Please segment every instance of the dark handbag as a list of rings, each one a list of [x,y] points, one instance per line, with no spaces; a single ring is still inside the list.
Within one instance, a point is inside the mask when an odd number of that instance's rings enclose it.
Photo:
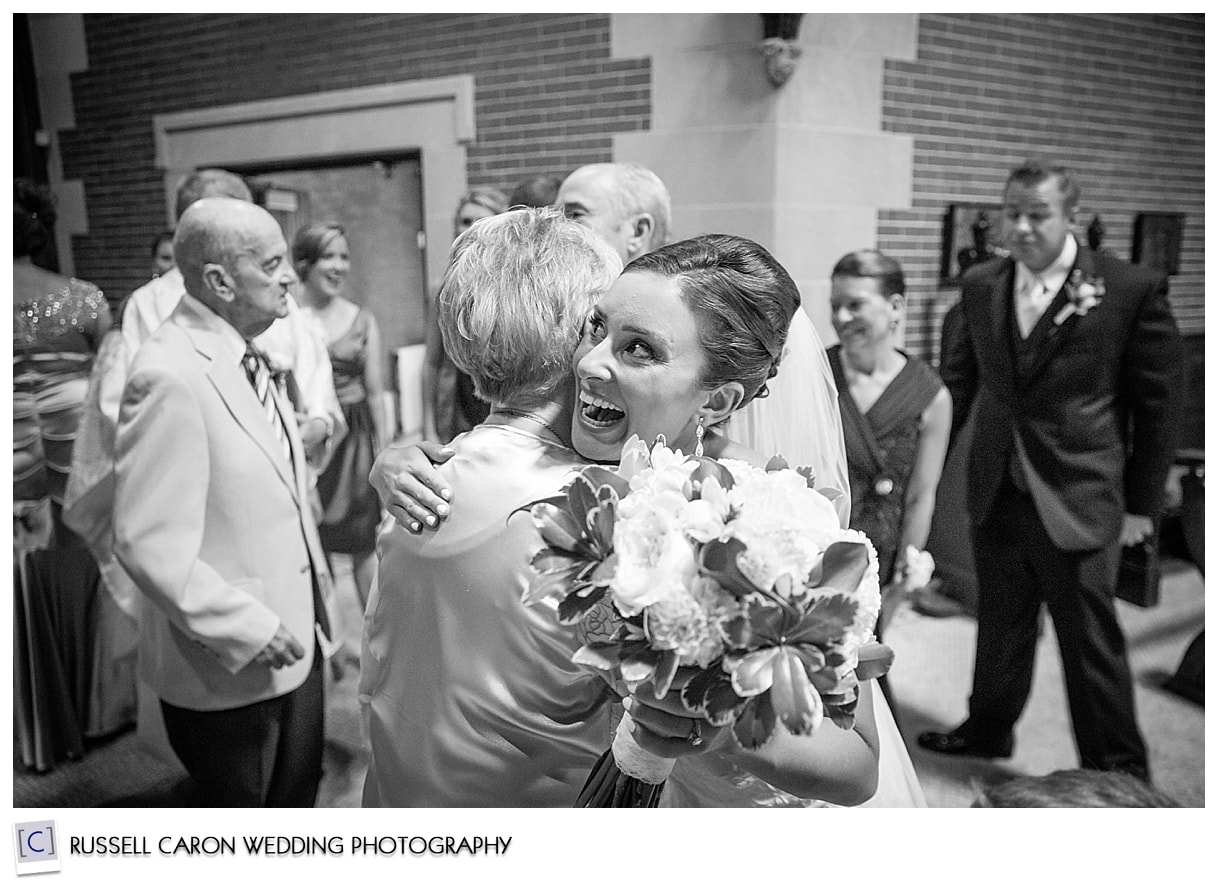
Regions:
[[[1158,543],[1158,532],[1156,527],[1155,532],[1145,540],[1134,545],[1122,548],[1115,590],[1116,597],[1136,606],[1146,608],[1155,606],[1159,602],[1161,576]]]

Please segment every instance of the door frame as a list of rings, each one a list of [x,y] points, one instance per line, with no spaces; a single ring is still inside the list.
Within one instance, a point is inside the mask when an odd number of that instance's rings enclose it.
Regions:
[[[217,106],[154,116],[155,165],[162,170],[167,218],[172,227],[176,186],[184,176],[200,168],[240,166],[271,163],[310,162],[376,152],[419,153],[422,176],[423,222],[426,242],[447,243],[451,235],[452,213],[460,194],[467,189],[466,145],[475,140],[474,79],[472,75],[458,75]],[[447,258],[446,248],[425,248],[424,264],[427,280],[441,278]]]

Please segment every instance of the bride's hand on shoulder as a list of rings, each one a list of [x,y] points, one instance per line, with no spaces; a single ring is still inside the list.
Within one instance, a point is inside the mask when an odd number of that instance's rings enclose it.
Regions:
[[[422,441],[412,445],[385,448],[376,459],[369,475],[369,480],[380,498],[381,504],[403,528],[413,533],[421,533],[424,528],[437,529],[450,513],[451,489],[434,467],[449,460],[455,452],[450,448],[435,441]]]

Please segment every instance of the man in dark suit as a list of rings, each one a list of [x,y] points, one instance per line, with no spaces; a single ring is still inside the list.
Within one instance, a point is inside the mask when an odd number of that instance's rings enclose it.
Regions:
[[[1182,343],[1169,308],[1167,278],[1079,246],[1071,232],[1080,191],[1070,171],[1060,166],[1030,161],[1012,172],[1005,188],[1003,218],[1010,256],[973,267],[963,279],[963,327],[940,369],[953,398],[955,430],[963,424],[975,400],[977,411],[969,468],[968,503],[979,587],[977,646],[968,720],[950,732],[923,732],[918,741],[924,748],[948,754],[1006,758],[1013,750],[1012,731],[1030,693],[1041,606],[1047,604],[1058,637],[1076,743],[1083,768],[1122,770],[1148,779],[1147,751],[1137,725],[1130,672],[1113,599],[1121,548],[1150,536],[1174,450],[1184,363]]]

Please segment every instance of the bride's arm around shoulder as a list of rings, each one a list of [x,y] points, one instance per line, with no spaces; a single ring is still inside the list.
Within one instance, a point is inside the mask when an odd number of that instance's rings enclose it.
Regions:
[[[626,706],[635,725],[634,738],[642,748],[659,756],[674,758],[715,751],[728,757],[742,769],[799,798],[814,799],[845,806],[862,804],[876,793],[879,775],[879,737],[874,715],[870,681],[861,682],[853,729],[842,729],[826,717],[812,736],[795,736],[786,731],[781,724],[775,725],[772,737],[763,747],[752,751],[740,747],[731,731],[731,724],[717,727],[700,718],[694,728],[698,713],[685,708],[678,685],[689,672],[683,672],[663,699],[657,697],[646,685],[633,691]],[[693,741],[688,737],[692,730],[703,736]]]
[[[844,806],[857,805],[871,798],[878,785],[879,737],[873,713],[872,684],[865,680],[861,685],[853,729],[842,729],[826,717],[812,737],[791,735],[781,725],[776,726],[773,738],[760,750],[746,750],[738,746],[729,733],[720,734],[712,746],[728,754],[736,764],[773,785],[798,797],[816,799]]]

